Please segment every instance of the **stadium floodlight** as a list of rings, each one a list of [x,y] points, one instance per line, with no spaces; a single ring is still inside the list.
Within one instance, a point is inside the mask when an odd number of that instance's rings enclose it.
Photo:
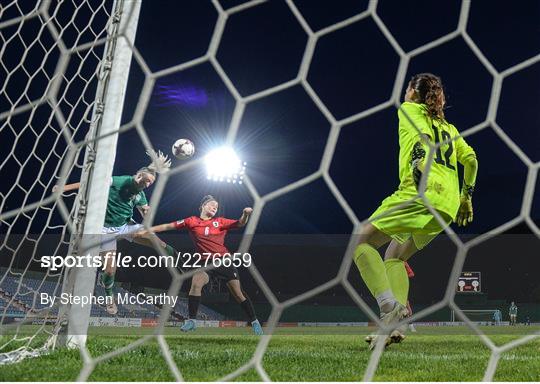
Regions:
[[[225,181],[229,183],[236,183],[241,184],[245,173],[246,162],[242,162],[240,158],[233,148],[225,146],[210,151],[205,158],[205,162],[207,174],[207,179],[220,182]]]

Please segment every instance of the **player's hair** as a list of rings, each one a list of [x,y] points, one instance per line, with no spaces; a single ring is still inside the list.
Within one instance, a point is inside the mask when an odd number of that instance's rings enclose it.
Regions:
[[[211,195],[208,195],[204,196],[200,203],[199,208],[200,211],[202,211],[202,207],[206,204],[211,201],[215,201],[219,204],[218,200],[214,197]]]
[[[149,150],[145,153],[153,160],[148,166],[140,168],[137,173],[145,172],[151,174],[155,176],[158,174],[167,172],[171,166],[171,160],[165,155],[160,151],[156,152],[152,150]]]
[[[439,76],[429,73],[421,73],[413,76],[410,81],[410,85],[415,91],[418,97],[417,101],[426,105],[431,118],[443,120],[445,119],[444,113],[445,101],[443,84]]]
[[[136,173],[138,174],[141,173],[146,173],[150,174],[154,176],[156,176],[156,174],[155,170],[148,167],[143,167],[139,169],[138,169]]]

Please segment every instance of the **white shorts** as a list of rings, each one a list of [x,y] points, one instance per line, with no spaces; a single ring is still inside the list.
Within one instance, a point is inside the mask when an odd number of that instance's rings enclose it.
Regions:
[[[145,227],[141,224],[125,224],[119,227],[102,227],[102,234],[100,246],[100,252],[116,250],[117,248],[117,240],[124,239],[128,241],[133,242],[133,234],[139,231]]]

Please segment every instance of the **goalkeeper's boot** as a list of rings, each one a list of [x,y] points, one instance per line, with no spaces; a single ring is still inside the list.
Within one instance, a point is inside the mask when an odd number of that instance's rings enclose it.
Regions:
[[[186,332],[194,331],[196,329],[196,325],[195,320],[191,319],[187,319],[181,327],[181,331]]]
[[[404,340],[406,336],[397,330],[394,330],[387,338],[386,336],[385,344],[385,348],[394,343],[399,343]],[[372,334],[365,337],[365,341],[369,344],[369,350],[373,350],[377,342],[377,338],[383,335]]]
[[[256,318],[251,324],[253,331],[256,335],[261,336],[264,334],[262,327],[259,321]]]
[[[405,334],[400,331],[400,330],[397,329],[391,332],[389,339],[391,340],[391,342],[390,344],[394,343],[395,344],[401,343],[406,337]]]
[[[381,320],[382,324],[387,326],[392,324],[397,323],[407,315],[408,311],[406,307],[398,302],[396,302],[393,309],[389,312],[385,313],[381,313]],[[405,337],[400,331],[396,329],[391,332],[389,336],[386,337],[385,343],[385,347],[393,343],[400,343]],[[378,334],[367,336],[365,341],[369,343],[369,349],[372,350],[376,346],[378,337],[383,335]]]
[[[397,328],[392,332],[390,336],[392,340],[392,343],[399,343],[405,339],[405,333],[409,330],[412,332],[416,332],[416,330],[411,322],[408,324],[403,324]]]
[[[110,296],[111,300],[111,302],[108,302],[106,305],[106,310],[108,314],[112,315],[116,315],[118,312],[118,308],[115,302],[114,297],[115,296]]]

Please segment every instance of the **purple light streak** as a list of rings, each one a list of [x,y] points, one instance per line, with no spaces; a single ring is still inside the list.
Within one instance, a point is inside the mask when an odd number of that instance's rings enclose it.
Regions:
[[[196,107],[201,107],[206,105],[208,101],[208,97],[206,91],[203,89],[192,86],[172,85],[157,85],[156,88],[155,93],[158,97],[157,106],[172,106],[176,105]]]

